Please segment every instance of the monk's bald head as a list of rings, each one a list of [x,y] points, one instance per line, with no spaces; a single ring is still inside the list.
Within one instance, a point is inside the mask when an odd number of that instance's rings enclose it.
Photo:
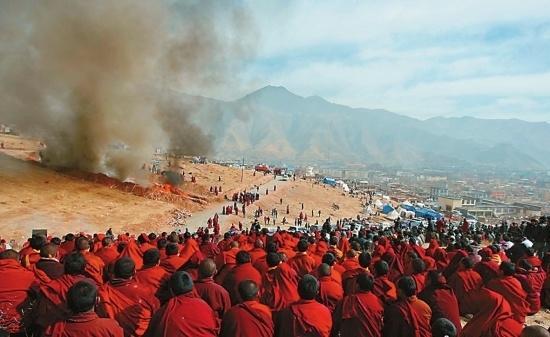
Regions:
[[[88,238],[81,236],[83,237],[79,237],[76,242],[76,248],[80,251],[86,251],[90,249],[90,244]]]
[[[212,277],[216,272],[216,265],[215,263],[212,259],[208,258],[201,261],[201,262],[199,266],[199,274],[200,278],[205,278]]]
[[[254,247],[257,248],[264,248],[264,242],[262,240],[258,239],[255,242]]]
[[[372,258],[370,254],[367,252],[362,252],[359,256],[359,262],[360,266],[364,268],[368,268],[370,266]]]
[[[316,278],[310,274],[306,274],[299,282],[298,287],[298,292],[301,299],[308,300],[314,300],[317,295],[319,288],[319,284]]]
[[[318,269],[318,273],[319,277],[331,276],[331,268],[328,264],[324,263],[323,263],[319,265]]]
[[[44,258],[51,258],[56,256],[58,250],[58,246],[52,243],[51,243],[44,245],[40,250],[40,256]]]
[[[0,253],[0,260],[9,260],[9,259],[18,261],[20,257],[19,253],[11,248]]]
[[[440,318],[436,320],[435,320],[432,325],[432,336],[435,337],[445,337],[443,336],[452,337],[456,337],[457,335],[457,330],[453,323],[449,320],[444,318]]]
[[[116,278],[123,279],[130,279],[135,273],[135,263],[131,258],[127,257],[122,257],[115,262],[114,269],[114,274]]]
[[[542,327],[543,326],[535,325],[529,325],[531,326],[527,326],[523,329],[520,337],[550,337],[550,332]]]
[[[176,271],[172,276],[170,280],[170,286],[172,291],[174,295],[178,296],[179,295],[185,294],[193,290],[193,282],[191,276],[187,272],[183,271]]]
[[[243,301],[248,301],[255,300],[258,296],[259,289],[256,283],[250,280],[245,280],[241,282],[240,282],[238,286],[239,295]]]
[[[239,246],[239,245],[238,241],[232,241],[230,244],[230,248],[238,248]]]

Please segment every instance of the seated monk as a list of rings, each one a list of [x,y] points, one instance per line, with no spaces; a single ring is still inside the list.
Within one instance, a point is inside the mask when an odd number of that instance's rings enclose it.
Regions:
[[[302,277],[307,274],[309,274],[315,269],[316,265],[315,259],[309,255],[308,251],[309,249],[309,242],[303,239],[298,242],[297,246],[298,252],[293,258],[289,259],[288,263],[290,267],[294,269],[300,277]]]
[[[179,248],[177,244],[173,243],[166,244],[166,255],[167,255],[165,259],[161,260],[160,267],[161,267],[171,274],[178,270],[186,261],[179,256]]]
[[[345,295],[349,295],[355,293],[358,289],[357,281],[357,277],[362,274],[370,274],[368,269],[370,265],[372,260],[371,255],[367,252],[362,252],[358,258],[358,266],[352,269],[347,269],[342,275],[342,284]],[[350,250],[348,254],[356,252],[354,250]],[[350,266],[349,262],[347,266]]]
[[[317,280],[314,276],[307,274],[299,281],[298,288],[300,299],[281,312],[278,318],[275,330],[275,336],[280,337],[299,337],[303,336],[320,337],[329,337],[332,329],[332,318],[329,309],[315,300],[319,289],[319,285]]]
[[[317,301],[326,306],[332,314],[339,303],[343,298],[343,290],[340,284],[335,281],[331,276],[331,269],[329,265],[323,263],[317,268],[317,273],[319,276],[319,291],[317,297]]]
[[[251,258],[251,263],[254,264],[256,260],[261,259],[259,258],[264,258],[266,254],[266,250],[264,248],[264,243],[262,240],[258,239],[254,242],[254,248],[250,251],[249,251]]]
[[[104,237],[102,240],[102,248],[101,248],[94,254],[97,256],[102,259],[105,265],[108,266],[118,258],[119,254],[116,247],[113,243],[113,241],[111,237]]]
[[[374,283],[372,291],[374,295],[378,297],[385,304],[389,303],[397,299],[397,290],[395,284],[389,280],[387,276],[389,271],[389,267],[386,261],[382,260],[378,260],[374,266]]]
[[[448,280],[448,284],[454,291],[458,301],[461,315],[470,314],[472,313],[472,308],[470,298],[470,292],[479,288],[483,285],[483,281],[478,273],[473,270],[473,260],[467,257],[461,260],[457,270]]]
[[[500,269],[503,275],[496,279],[491,280],[487,286],[487,288],[496,292],[503,296],[510,305],[514,314],[514,318],[520,323],[524,324],[526,315],[530,313],[530,307],[527,301],[527,294],[523,288],[520,281],[515,276],[515,265],[510,262],[501,262]]]
[[[31,289],[37,282],[33,273],[19,263],[20,257],[18,253],[11,248],[0,253],[0,313],[0,328],[6,333],[15,335],[20,333],[24,335],[28,316],[26,313],[31,309],[31,302],[29,297]]]
[[[64,261],[64,270],[65,274],[61,277],[48,283],[40,285],[38,299],[33,310],[34,323],[39,331],[42,331],[54,323],[59,321],[63,321],[71,315],[67,305],[67,292],[71,286],[80,281],[87,280],[93,283],[93,280],[85,278],[84,274],[86,262],[83,256],[76,251],[65,256]]]
[[[489,289],[484,287],[472,291],[472,301],[473,317],[462,329],[461,337],[503,337],[520,336],[523,325],[513,318],[512,310],[510,306],[503,296]]]
[[[410,277],[404,276],[397,282],[398,296],[398,300],[390,304],[385,307],[384,318],[383,336],[388,337],[393,337],[397,336],[404,337],[431,337],[431,327],[430,323],[432,314],[430,307],[423,301],[417,298],[416,293],[416,285],[414,280]]]
[[[123,337],[124,333],[118,322],[110,318],[99,318],[94,310],[97,297],[97,290],[95,285],[86,281],[78,281],[68,290],[67,301],[71,314],[65,321],[57,322],[46,330],[45,337]]]
[[[266,245],[266,253],[264,256],[257,259],[253,262],[253,266],[259,271],[261,275],[263,275],[268,271],[269,267],[267,263],[267,255],[270,253],[277,253],[277,246],[274,242],[270,242],[270,243]]]
[[[336,326],[333,331],[336,333],[340,332],[340,337],[382,337],[382,331],[383,315],[384,311],[383,304],[380,300],[372,291],[374,284],[374,280],[372,276],[366,273],[362,273],[357,276],[357,292],[345,297],[335,313],[335,319],[334,323]]]
[[[482,278],[484,286],[486,285],[493,279],[497,278],[499,275],[499,265],[492,260],[492,252],[490,248],[486,247],[486,248],[480,250],[479,254],[481,258],[481,261],[475,264],[474,269]]]
[[[550,329],[548,330],[547,330],[543,327],[539,325],[531,325],[523,328],[520,337],[550,337]]]
[[[60,278],[64,273],[64,266],[59,261],[56,257],[58,252],[58,246],[54,244],[50,243],[43,246],[40,250],[40,260],[34,264],[34,268],[38,275],[41,272],[46,276],[48,280],[52,280]],[[42,278],[37,275],[39,279]]]
[[[546,276],[546,274],[541,267],[534,267],[529,263],[527,259],[523,259],[518,262],[515,276],[520,282],[523,288],[527,293],[527,301],[530,306],[529,316],[535,314],[541,309],[541,295],[542,289]]]
[[[230,248],[227,250],[222,252],[217,258],[216,262],[216,266],[219,272],[215,277],[216,282],[219,284],[223,284],[225,277],[236,265],[236,256],[240,250],[238,241],[232,241],[229,245]]]
[[[262,284],[261,303],[266,305],[271,308],[274,312],[278,312],[284,309],[299,299],[299,295],[297,291],[298,279],[297,273],[287,264],[281,262],[281,259],[278,253],[269,253],[267,256],[267,261],[269,269],[266,273],[262,275]]]
[[[178,337],[182,336],[197,337],[218,337],[219,325],[216,313],[211,308],[205,301],[200,298],[195,296],[193,289],[193,282],[191,277],[187,272],[181,271],[177,271],[171,276],[170,283],[171,290],[175,297],[172,298],[156,312],[150,324],[146,334],[147,337]]]
[[[76,241],[76,250],[85,258],[86,264],[84,272],[86,276],[90,278],[99,285],[103,284],[103,273],[105,266],[105,264],[102,259],[96,256],[90,252],[90,241],[85,237],[79,237]]]
[[[447,285],[445,278],[440,271],[434,271],[429,271],[427,279],[426,286],[423,291],[419,293],[418,297],[429,305],[432,311],[432,315],[431,324],[433,325],[438,319],[443,318],[452,322],[456,328],[458,335],[461,331],[461,325],[458,301],[451,287]]]
[[[231,299],[231,303],[235,305],[242,302],[242,301],[239,295],[238,286],[243,280],[250,280],[256,283],[259,287],[262,283],[262,279],[261,275],[258,271],[251,263],[251,257],[249,253],[245,251],[240,251],[236,256],[237,265],[228,273],[224,280],[223,286],[229,293]]]
[[[321,263],[324,263],[330,266],[331,270],[331,276],[335,281],[341,285],[342,285],[342,273],[345,271],[341,265],[337,263],[337,260],[335,256],[331,253],[325,253],[322,258]],[[315,270],[312,274],[313,276],[318,277],[317,270]]]
[[[209,258],[214,259],[220,254],[220,250],[216,244],[212,242],[212,236],[209,234],[205,234],[202,236],[202,240],[200,244],[200,250],[205,258]]]
[[[351,249],[347,250],[345,254],[345,258],[342,262],[341,264],[344,270],[348,271],[360,268],[359,262],[358,261],[358,257],[361,251],[361,248],[359,243],[355,241],[354,240],[351,244]]]
[[[457,326],[452,322],[449,320],[445,318],[439,318],[433,322],[432,325],[432,337],[458,337],[459,335],[458,331],[457,330]]]
[[[149,288],[143,287],[134,279],[135,271],[135,263],[130,257],[122,257],[115,262],[114,267],[114,274],[112,279],[101,287],[98,292],[100,301],[98,307],[98,312],[100,316],[110,318],[116,320],[123,329],[125,336],[143,336],[153,314],[160,306],[158,299],[154,295]]]
[[[47,240],[45,236],[41,235],[33,235],[29,241],[29,247],[23,248],[20,252],[21,265],[29,269],[36,263],[40,260],[40,251],[43,246],[47,244]]]
[[[423,260],[419,258],[418,258],[411,261],[412,270],[412,274],[411,276],[414,280],[416,285],[417,293],[419,293],[423,290],[425,286],[426,278],[425,264]]]
[[[199,264],[198,275],[198,279],[194,285],[197,293],[216,313],[220,321],[225,313],[230,309],[231,305],[230,297],[228,291],[218,284],[214,282],[213,278],[217,271],[216,269],[216,265],[212,259],[205,259]]]
[[[154,248],[146,251],[143,255],[143,268],[136,272],[135,278],[138,283],[144,287],[148,287],[151,291],[163,304],[170,296],[167,282],[171,275],[163,268],[159,266],[160,260],[160,253],[158,249]]]
[[[241,303],[234,306],[224,315],[221,327],[220,337],[272,337],[274,333],[274,327],[270,308],[260,303],[258,295],[259,289],[258,285],[254,282],[250,280],[243,280],[238,285],[239,298],[243,301]]]

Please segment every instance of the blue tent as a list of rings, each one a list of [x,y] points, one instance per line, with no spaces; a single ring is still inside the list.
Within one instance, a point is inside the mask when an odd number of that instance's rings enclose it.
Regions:
[[[387,204],[383,206],[382,213],[387,214],[388,214],[395,210],[394,209],[391,205]]]
[[[325,177],[323,180],[323,183],[326,184],[327,184],[334,187],[337,184],[335,179],[329,177]]]
[[[414,206],[410,205],[406,205],[402,204],[401,207],[406,210],[409,211],[416,212],[416,208]]]
[[[441,215],[441,214],[431,209],[425,208],[416,208],[415,211],[415,216],[417,217],[426,218],[424,219],[438,220],[443,217]]]

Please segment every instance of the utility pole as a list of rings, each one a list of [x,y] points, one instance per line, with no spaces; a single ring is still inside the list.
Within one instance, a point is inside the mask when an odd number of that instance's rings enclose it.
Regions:
[[[243,155],[242,163],[241,178],[241,183],[243,182],[244,174],[244,157]]]

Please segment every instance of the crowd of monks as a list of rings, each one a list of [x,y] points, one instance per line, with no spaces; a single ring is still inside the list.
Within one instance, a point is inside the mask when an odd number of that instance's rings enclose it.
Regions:
[[[105,337],[153,336],[170,337],[182,336],[199,337],[216,336],[269,337],[273,336],[410,337],[537,337],[550,336],[542,326],[526,326],[526,317],[550,306],[550,281],[547,275],[549,262],[538,257],[532,248],[520,243],[506,251],[497,243],[482,246],[472,233],[461,233],[452,244],[441,247],[437,233],[422,234],[430,244],[426,249],[419,244],[416,236],[395,230],[377,231],[362,230],[358,235],[343,231],[304,233],[248,231],[228,233],[219,238],[206,232],[191,234],[168,233],[133,236],[128,233],[114,237],[110,231],[105,235],[68,234],[62,239],[34,235],[20,251],[0,248],[0,336]],[[468,321],[461,325],[461,317]]]

